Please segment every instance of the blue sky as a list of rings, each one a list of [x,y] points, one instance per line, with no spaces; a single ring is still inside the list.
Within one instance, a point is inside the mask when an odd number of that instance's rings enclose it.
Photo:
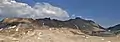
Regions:
[[[70,15],[75,14],[77,16],[81,16],[85,18],[87,18],[94,19],[97,23],[102,25],[103,26],[107,27],[111,25],[113,25],[117,23],[120,23],[120,18],[119,20],[120,16],[120,0],[33,0],[35,1],[31,0],[16,0],[19,2],[23,2],[28,4],[32,6],[35,6],[33,5],[37,2],[41,2],[39,3],[44,2],[49,3],[53,5],[61,8],[67,11]]]

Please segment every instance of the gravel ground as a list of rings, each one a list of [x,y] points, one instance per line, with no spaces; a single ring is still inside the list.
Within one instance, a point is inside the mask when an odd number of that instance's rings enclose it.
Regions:
[[[6,31],[8,32],[7,34],[4,30],[4,32],[0,32],[0,42],[120,42],[120,37],[119,36],[111,37],[102,37],[92,36],[86,35],[78,30],[72,29],[57,29],[52,28],[48,29],[39,29],[41,30],[37,29],[36,29],[32,31],[29,30],[15,31],[11,34],[10,35],[11,31]]]

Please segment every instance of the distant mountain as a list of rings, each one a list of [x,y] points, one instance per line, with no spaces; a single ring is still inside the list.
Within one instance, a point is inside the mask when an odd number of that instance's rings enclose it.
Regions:
[[[120,34],[120,24],[116,25],[112,27],[109,27],[107,30],[111,32],[116,34]]]
[[[39,24],[42,25],[48,26],[51,27],[58,27],[56,28],[66,27],[75,29],[79,29],[84,32],[88,34],[90,34],[94,31],[103,31],[105,30],[101,29],[102,27],[94,22],[95,21],[89,20],[85,20],[81,18],[77,17],[75,19],[65,20],[67,21],[62,21],[54,19],[47,18],[43,19],[37,19],[38,22],[39,20]]]
[[[25,26],[33,26],[34,28],[38,28],[46,26],[52,28],[68,28],[77,29],[86,34],[94,36],[112,36],[115,34],[106,31],[106,30],[101,28],[104,28],[98,24],[97,25],[94,21],[90,20],[85,20],[81,18],[77,17],[75,19],[65,20],[67,21],[62,21],[55,19],[46,18],[42,19],[34,19],[36,20],[29,18],[6,18],[1,22],[0,27],[5,28],[3,27],[7,28],[7,27],[21,24],[28,24]]]

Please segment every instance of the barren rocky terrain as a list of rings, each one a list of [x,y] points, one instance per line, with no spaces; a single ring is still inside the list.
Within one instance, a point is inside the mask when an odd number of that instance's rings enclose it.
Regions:
[[[5,32],[4,30],[4,33],[2,33],[0,32],[1,33],[0,36],[0,42],[120,42],[119,38],[120,40],[120,36],[108,37],[104,37],[90,36],[83,33],[78,30],[72,29],[68,29],[62,28],[60,29],[51,28],[47,29],[40,29],[42,30],[35,29],[37,30],[27,29],[25,30],[19,29],[20,30],[16,31],[12,32],[11,30],[9,31],[10,30],[6,31],[7,32],[9,33],[5,33]],[[18,31],[21,30],[23,31],[21,32],[22,31]],[[46,28],[45,26],[44,28]]]
[[[0,32],[0,42],[120,42],[120,36],[119,34],[115,35],[115,34],[108,31],[106,31],[101,27],[93,22],[92,21],[84,20],[83,20],[79,18],[71,20],[65,21],[52,20],[48,19],[42,19],[39,21],[40,20],[36,20],[21,18],[8,18],[4,19],[2,22],[1,20],[0,29],[1,27]]]

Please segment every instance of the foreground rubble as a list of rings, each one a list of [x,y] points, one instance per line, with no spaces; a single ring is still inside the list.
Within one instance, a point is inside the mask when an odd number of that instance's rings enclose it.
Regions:
[[[81,32],[79,31],[81,30],[70,29],[62,28],[58,29],[54,28],[44,29],[24,29],[26,28],[19,29],[17,32],[15,28],[12,29],[2,30],[0,32],[0,42],[119,42],[120,40],[119,41],[120,37],[119,36],[111,37],[104,37],[90,36],[85,34]]]

